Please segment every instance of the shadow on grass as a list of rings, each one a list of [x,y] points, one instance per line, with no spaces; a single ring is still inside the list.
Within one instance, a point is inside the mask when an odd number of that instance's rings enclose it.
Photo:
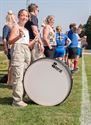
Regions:
[[[12,105],[13,99],[12,97],[3,97],[1,98],[0,96],[0,105]],[[0,84],[0,88],[7,88],[11,90],[12,90],[12,87],[7,85],[8,84]],[[26,104],[38,105],[38,104],[34,102],[34,101],[30,99],[31,100],[27,100],[25,101],[24,99],[24,102],[28,103]],[[7,95],[6,94],[6,96],[7,96]]]
[[[13,99],[12,97],[2,97],[4,98],[0,98],[0,105],[12,105]],[[39,105],[31,100],[25,103],[27,103],[28,104],[37,105]]]
[[[4,83],[0,83],[0,88],[5,88],[12,89],[12,86],[7,85],[9,84]]]
[[[13,100],[12,97],[2,97],[4,98],[0,98],[0,105],[11,105]]]
[[[7,74],[1,75],[0,73],[0,83],[7,83],[8,77],[8,75]]]
[[[6,75],[6,73],[0,73],[0,79]]]

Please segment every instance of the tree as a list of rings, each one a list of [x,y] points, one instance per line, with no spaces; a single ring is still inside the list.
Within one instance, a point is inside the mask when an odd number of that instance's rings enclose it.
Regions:
[[[91,14],[88,19],[86,24],[84,25],[85,33],[87,37],[88,46],[86,47],[89,49],[91,49]]]

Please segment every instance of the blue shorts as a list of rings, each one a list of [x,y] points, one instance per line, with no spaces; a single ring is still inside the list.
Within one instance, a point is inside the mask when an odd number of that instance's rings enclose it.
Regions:
[[[77,48],[77,50],[76,55],[79,56],[80,56],[81,52],[81,48]]]
[[[63,57],[65,54],[65,48],[63,47],[56,47],[54,57],[55,58],[59,57]]]

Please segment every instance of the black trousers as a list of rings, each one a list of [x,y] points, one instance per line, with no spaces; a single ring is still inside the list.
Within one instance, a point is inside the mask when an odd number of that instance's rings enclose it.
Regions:
[[[54,58],[55,48],[55,46],[51,47],[53,48],[51,49],[50,50],[48,46],[43,47],[45,48],[44,53],[46,57],[50,58]]]

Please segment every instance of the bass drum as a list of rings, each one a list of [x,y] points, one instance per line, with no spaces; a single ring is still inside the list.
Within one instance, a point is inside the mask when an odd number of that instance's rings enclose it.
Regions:
[[[64,101],[67,98],[71,91],[72,85],[72,81],[71,74],[68,68],[64,63],[60,61],[55,59],[43,58],[41,59],[40,59],[31,64],[27,69],[24,75],[24,87],[26,92],[30,99],[34,101],[35,103],[46,106],[52,106],[57,105]]]

